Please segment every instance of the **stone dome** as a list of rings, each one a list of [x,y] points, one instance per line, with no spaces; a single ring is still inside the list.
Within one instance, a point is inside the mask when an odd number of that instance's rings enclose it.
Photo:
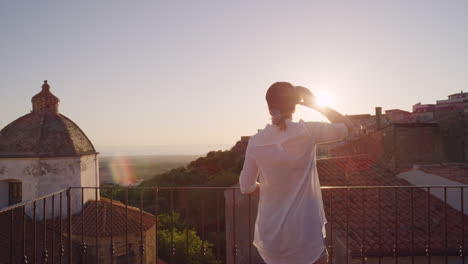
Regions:
[[[97,153],[91,142],[79,127],[71,120],[58,112],[58,105],[60,100],[51,93],[49,86],[45,80],[41,92],[36,95],[32,98],[33,108],[32,112],[21,117],[11,123],[0,131],[0,157],[65,157],[80,156]]]

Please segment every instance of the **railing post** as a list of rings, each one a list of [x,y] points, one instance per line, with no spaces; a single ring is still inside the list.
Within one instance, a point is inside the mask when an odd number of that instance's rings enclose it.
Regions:
[[[114,262],[114,256],[116,251],[113,234],[113,198],[114,200],[113,194],[114,188],[111,188],[110,191],[110,226],[111,224],[110,231],[110,248],[111,260],[111,264],[115,263]]]
[[[361,200],[362,212],[362,220],[361,218],[362,224],[362,243],[360,251],[362,259],[361,258],[361,263],[365,263],[366,258],[365,255],[366,245],[365,247],[366,241],[366,220],[367,222],[366,215],[366,201],[367,203],[366,190],[364,189],[362,189],[362,196]]]
[[[410,195],[411,209],[411,263],[414,264],[415,260],[414,255],[414,189],[412,186],[410,190],[411,191]]]
[[[96,216],[95,223],[95,259],[96,263],[99,263],[99,227],[98,229],[99,223],[99,207],[98,192],[98,188],[100,187],[96,187],[95,190],[95,218]]]
[[[46,205],[47,205],[46,201],[47,201],[45,197],[43,200],[43,234],[44,232],[43,241],[43,263],[47,263],[48,261],[48,256],[49,258],[47,247],[47,229],[46,210]]]
[[[23,259],[23,263],[26,264],[28,263],[28,260],[26,252],[26,219],[25,206],[27,205],[23,205],[22,208],[22,220],[23,218],[22,227],[22,247]]]
[[[59,204],[60,208],[59,213],[59,231],[60,247],[59,258],[59,262],[60,264],[62,263],[62,259],[64,255],[64,248],[62,235],[63,229],[62,230],[63,212],[63,192],[64,191],[60,192],[60,197]]]
[[[154,193],[154,213],[155,231],[155,263],[158,264],[158,205],[159,207],[158,202],[159,201],[158,196],[159,189],[155,188],[157,189],[153,189]]]
[[[143,226],[143,193],[144,189],[141,189],[140,192],[140,257],[141,255],[140,263],[142,264],[147,262],[144,260],[145,254],[145,244],[143,232],[144,227]]]
[[[349,249],[349,204],[350,196],[349,198],[350,193],[350,189],[348,188],[346,189],[345,204],[345,217],[346,221],[345,228],[346,226],[345,237],[345,242],[346,248],[345,246],[346,252],[345,250],[346,258],[346,264],[350,263],[349,262],[350,257],[349,254],[350,250]]]
[[[233,208],[232,220],[233,226],[233,247],[232,251],[233,257],[233,263],[236,264],[237,262],[237,253],[236,234],[236,189],[233,188],[232,190]]]
[[[170,219],[169,217],[170,223],[170,258],[169,263],[174,263],[175,252],[174,237],[174,225],[173,221],[174,209],[173,199],[174,200],[173,194],[174,190],[172,187],[170,190]]]
[[[333,222],[334,218],[333,213],[333,192],[336,190],[332,189],[329,189],[330,195],[329,208],[330,206],[330,223],[329,221],[330,230],[329,249],[328,255],[329,261],[328,263],[333,264],[334,258],[334,252],[333,233]]]
[[[84,188],[81,188],[81,261],[84,262],[87,257],[87,244],[84,239],[84,213],[85,215],[84,206]]]
[[[68,231],[67,229],[68,237],[68,264],[71,264],[72,262],[72,214],[71,210],[72,204],[71,192],[71,188],[68,188],[67,191],[67,207],[68,227],[67,225]]]
[[[51,205],[52,207],[52,217],[51,215],[52,221],[52,231],[51,238],[52,242],[51,251],[51,264],[54,264],[55,248],[55,195],[52,195],[51,199],[52,201]]]
[[[36,263],[37,245],[37,240],[36,223],[36,216],[37,202],[38,201],[34,200],[33,205],[33,255],[32,257],[33,263]]]
[[[431,220],[431,200],[430,187],[427,187],[427,230],[428,238],[426,248],[426,252],[427,260],[429,264],[431,263]]]
[[[381,224],[382,220],[381,205],[381,190],[378,186],[377,188],[378,212],[378,240],[379,250],[378,263],[381,264],[382,262],[382,228]]]
[[[12,263],[16,262],[14,260],[14,230],[13,232],[14,226],[13,227],[14,219],[14,209],[11,209],[10,212],[10,248],[10,258],[9,258],[11,263]]]
[[[460,255],[462,258],[462,264],[466,263],[465,262],[464,247],[465,249],[465,236],[464,215],[464,187],[460,187],[461,206],[461,240],[460,251]]]

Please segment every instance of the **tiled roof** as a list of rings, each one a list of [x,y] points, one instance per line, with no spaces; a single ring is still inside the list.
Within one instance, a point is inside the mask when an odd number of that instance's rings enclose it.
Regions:
[[[145,231],[155,225],[155,216],[151,214],[134,207],[128,206],[127,209],[123,203],[113,200],[111,205],[111,200],[106,198],[102,198],[96,202],[97,201],[88,201],[85,205],[84,210],[78,214],[72,217],[72,232],[75,234],[84,234],[84,236],[96,236],[96,229],[97,231],[99,236],[111,236],[111,229],[114,236],[124,235],[128,229],[128,233],[139,233],[140,230]],[[98,216],[98,228],[96,228],[96,212]],[[82,226],[82,219],[84,224]]]
[[[354,156],[334,158],[322,159],[317,160],[317,167],[320,179],[321,186],[377,186],[394,184],[403,185],[409,185],[406,181],[394,177],[395,174],[391,171],[378,166],[377,161],[366,155],[360,155],[358,156]]]
[[[61,114],[41,113],[36,113],[32,112],[19,118],[8,125],[0,131],[0,157],[57,157],[80,156],[96,153],[96,152],[91,142],[77,125],[68,118]]]
[[[14,251],[14,256],[22,256],[22,237],[23,215],[21,209],[15,209],[14,212],[13,224],[12,225],[10,212],[0,213],[0,263],[10,263],[10,246],[13,245]],[[85,237],[95,237],[96,203],[98,206],[98,233],[100,237],[106,236],[110,236],[110,208],[111,204],[109,199],[102,198],[98,203],[93,201],[86,203],[84,211],[84,231]],[[67,220],[62,221],[62,228],[63,232],[60,232],[60,223],[57,216],[52,224],[52,219],[47,220],[47,231],[46,233],[49,262],[52,257],[52,244],[54,244],[54,259],[57,261],[59,257],[60,247],[60,236],[62,236],[63,244],[67,251],[67,242],[66,238]],[[123,236],[125,233],[125,205],[117,201],[113,201],[112,206],[114,236]],[[26,216],[25,221],[26,251],[30,264],[34,250],[34,224],[31,218]],[[138,208],[128,206],[128,234],[140,232],[140,212]],[[36,258],[38,261],[43,259],[44,238],[44,222],[37,221],[35,226],[36,234]],[[142,227],[144,232],[154,225],[155,219],[153,215],[142,211]],[[81,235],[81,213],[72,216],[72,232],[76,235]],[[10,241],[10,233],[13,229],[13,244]],[[165,264],[167,263],[158,258],[158,264]],[[52,243],[52,236],[54,236],[54,243]]]
[[[435,255],[458,255],[462,239],[462,223],[468,228],[468,218],[449,206],[445,208],[443,202],[434,196],[428,195],[426,191],[420,188],[388,188],[380,189],[364,188],[362,189],[323,189],[322,193],[328,221],[332,223],[333,232],[345,243],[347,236],[350,249],[354,256],[359,256],[362,249],[365,255],[385,255],[392,256],[395,248],[399,255],[410,255],[414,244],[414,255],[426,255],[426,245],[430,245],[430,254]],[[378,166],[368,157],[362,156],[318,160],[317,164],[320,180],[322,186],[411,186],[408,182],[398,178],[393,173]],[[349,219],[348,232],[346,232],[346,219]],[[445,246],[445,237],[447,237],[447,250]],[[468,242],[468,236],[463,238]],[[414,199],[411,204],[411,195]],[[444,209],[447,213],[445,218]]]
[[[433,174],[451,180],[464,184],[468,184],[468,164],[464,163],[441,163],[443,164],[427,165],[421,166],[419,169],[427,173]]]
[[[58,113],[58,99],[50,93],[48,84],[45,83],[42,91],[33,98],[33,111],[17,119],[9,124],[0,131],[0,157],[63,157],[87,155],[97,153],[91,142],[80,128],[71,120],[65,116]]]

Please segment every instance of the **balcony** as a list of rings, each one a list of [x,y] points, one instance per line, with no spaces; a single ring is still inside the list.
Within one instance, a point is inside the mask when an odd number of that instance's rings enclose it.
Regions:
[[[252,243],[258,197],[251,195],[241,195],[237,187],[195,187],[113,188],[102,187],[98,188],[70,188],[33,200],[0,209],[0,263],[230,263],[263,263]],[[340,186],[336,187],[322,187],[323,200],[328,221],[326,242],[329,255],[328,263],[465,263],[467,250],[465,246],[468,204],[465,199],[468,186]]]

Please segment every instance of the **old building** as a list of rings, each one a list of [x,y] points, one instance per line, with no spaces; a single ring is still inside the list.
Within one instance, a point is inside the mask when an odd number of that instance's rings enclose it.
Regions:
[[[462,92],[449,95],[447,99],[441,100],[437,100],[435,104],[424,104],[418,103],[413,106],[413,112],[411,113],[411,117],[414,122],[437,122],[444,119],[444,117],[448,112],[448,114],[455,113],[466,114],[468,109],[468,93]]]
[[[128,206],[118,201],[102,198],[98,201],[89,201],[81,212],[73,217],[72,230],[72,238],[75,249],[74,263],[111,263],[111,259],[115,264],[134,263],[145,263],[147,264],[156,263],[155,216],[139,209],[134,207]],[[164,263],[160,259],[158,263]],[[66,232],[62,234],[66,236]]]
[[[387,119],[390,123],[404,123],[409,122],[411,121],[410,116],[411,113],[410,112],[398,109],[391,109],[385,111],[385,115]]]
[[[330,150],[330,157],[350,156],[364,154],[371,156],[375,161],[385,165],[386,167],[394,169],[399,169],[412,167],[415,163],[432,163],[444,161],[447,159],[442,131],[437,123],[394,123],[380,130],[347,142]]]
[[[45,80],[41,91],[32,98],[32,111],[12,122],[0,131],[0,208],[23,201],[30,200],[70,187],[99,187],[98,154],[93,145],[82,130],[70,119],[59,113],[59,99],[51,93],[49,84]],[[95,198],[93,190],[85,191],[84,198],[85,202]],[[77,205],[73,208],[79,208],[78,204],[82,197],[75,196],[73,200]]]
[[[51,93],[49,84],[45,80],[41,91],[32,98],[32,111],[12,122],[0,131],[0,208],[8,207],[23,202],[39,199],[20,208],[9,209],[9,213],[0,213],[0,263],[11,263],[12,255],[19,256],[14,263],[26,263],[28,259],[34,263],[46,263],[62,260],[65,249],[65,241],[69,241],[70,233],[73,247],[73,263],[156,263],[156,220],[154,215],[116,201],[100,197],[99,184],[99,155],[91,142],[81,129],[70,119],[59,113],[59,99]],[[71,229],[68,222],[64,220],[68,212],[72,216]],[[68,206],[68,193],[72,201]],[[159,259],[158,263],[165,263]]]

